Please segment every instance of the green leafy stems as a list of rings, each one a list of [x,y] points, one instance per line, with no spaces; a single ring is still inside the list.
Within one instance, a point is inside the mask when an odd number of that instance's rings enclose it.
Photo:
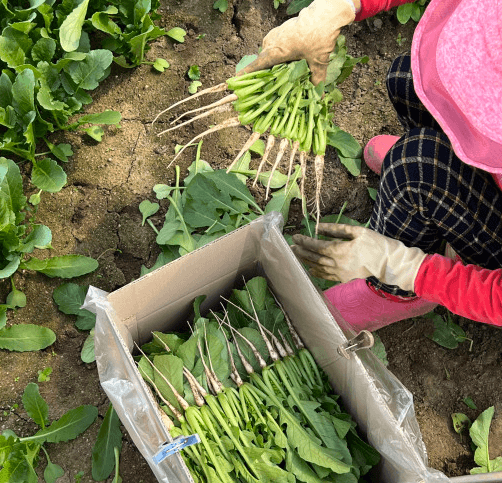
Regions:
[[[260,276],[245,282],[243,289],[234,289],[228,299],[222,298],[221,310],[203,316],[200,311],[205,297],[198,297],[194,303],[195,317],[191,335],[154,332],[152,341],[142,346],[136,360],[141,374],[157,393],[162,410],[168,415],[164,419],[173,437],[198,433],[202,443],[186,449],[182,454],[195,482],[272,481],[291,483],[298,481],[337,481],[340,475],[345,475],[343,481],[357,481],[379,461],[379,454],[356,435],[354,421],[341,408],[326,378],[304,346],[278,301],[268,289],[266,280]]]
[[[333,106],[343,98],[337,86],[349,75],[356,63],[368,61],[367,57],[353,58],[347,54],[344,37],[339,35],[335,50],[331,55],[326,81],[314,87],[310,80],[310,71],[305,60],[277,65],[269,69],[237,76],[227,80],[226,84],[220,84],[202,91],[192,98],[205,94],[230,89],[233,93],[209,105],[186,112],[173,121],[174,123],[188,114],[204,111],[191,119],[161,132],[159,136],[209,115],[227,110],[230,103],[239,116],[228,119],[193,138],[187,145],[217,130],[237,125],[252,125],[253,132],[227,169],[229,172],[236,165],[247,150],[264,134],[268,132],[267,143],[255,178],[256,182],[271,153],[277,136],[281,140],[275,161],[273,162],[272,173],[276,170],[289,147],[288,181],[293,172],[295,157],[298,151],[301,173],[300,191],[303,199],[307,156],[312,152],[315,156],[314,162],[316,185],[315,201],[317,222],[320,216],[320,195],[323,177],[325,151],[328,144],[334,145],[339,153],[340,157],[354,174],[359,174],[360,162],[362,151],[358,143],[349,135],[333,125]],[[155,117],[154,121],[162,114],[191,98],[187,98],[174,104]],[[196,66],[192,66],[189,72],[190,77],[198,75]],[[172,163],[183,153],[184,147],[173,158]],[[271,186],[268,182],[265,197],[268,198]],[[247,56],[246,63],[252,60],[253,56]],[[359,157],[359,166],[353,165]],[[304,215],[307,207],[304,203]]]

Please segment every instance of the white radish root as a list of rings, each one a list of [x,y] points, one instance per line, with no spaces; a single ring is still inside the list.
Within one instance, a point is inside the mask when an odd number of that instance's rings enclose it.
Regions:
[[[200,111],[207,110],[228,104],[232,102],[237,100],[239,98],[235,94],[231,94],[211,104],[200,107],[186,112],[181,115],[169,124],[174,124],[184,117],[190,114],[193,114]]]
[[[292,150],[290,154],[288,171],[286,187],[289,183],[291,176],[294,162],[294,158],[298,149],[300,144],[299,141],[295,141],[293,144]]]
[[[256,186],[259,176],[266,162],[275,143],[275,137],[271,135],[269,135],[267,139],[266,148],[265,146],[264,154],[257,171],[254,182],[253,183],[253,187]]]
[[[284,155],[289,143],[289,141],[287,138],[283,138],[280,143],[278,153],[275,161],[272,167],[266,188],[266,192],[265,199],[267,199],[269,195],[270,187],[273,175]]]
[[[166,133],[177,129],[192,123],[195,121],[199,120],[212,114],[218,113],[225,112],[231,109],[231,105],[222,105],[224,106],[219,106],[212,109],[196,116],[180,124],[173,127],[167,129],[157,134],[160,136]]]
[[[301,175],[300,190],[302,201],[302,207],[304,215],[307,213],[305,195],[305,180],[307,164],[306,165],[307,154],[305,151],[301,151],[300,154],[300,161]]]
[[[257,132],[253,132],[244,145],[239,153],[232,162],[229,167],[228,167],[226,172],[229,173],[234,166],[250,147],[259,139],[261,134]]]
[[[183,103],[209,93],[215,93],[224,91],[227,89],[227,85],[225,82],[215,86],[205,89],[193,95],[183,99],[173,104],[159,113],[157,115],[152,122],[152,126],[160,116],[175,107]]]
[[[318,227],[320,219],[320,197],[322,184],[323,180],[324,162],[324,155],[317,155],[315,158],[314,163],[316,179],[316,191],[315,195],[316,205],[316,224],[315,233],[317,237],[318,231]]]
[[[230,118],[196,136],[191,140],[180,150],[166,168],[169,168],[176,159],[182,154],[184,150],[196,141],[207,135],[225,128],[235,127],[240,126],[240,123],[238,117],[233,117],[235,118]]]

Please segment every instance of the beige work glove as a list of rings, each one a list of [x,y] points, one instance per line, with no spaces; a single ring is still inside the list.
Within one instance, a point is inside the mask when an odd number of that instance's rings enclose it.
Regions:
[[[280,26],[273,29],[264,37],[261,51],[257,59],[238,73],[247,73],[268,68],[283,62],[306,59],[312,73],[310,81],[315,85],[325,80],[330,53],[334,50],[337,38],[340,32],[340,28],[349,24],[355,19],[355,10],[347,0],[315,0],[306,8],[302,9],[297,17],[288,20]]]
[[[397,286],[404,290],[414,291],[414,283],[419,269],[426,255],[421,249],[415,247],[409,248],[399,241],[390,238],[364,227],[330,223],[320,223],[318,233],[333,239],[328,241],[315,239],[301,235],[294,235],[293,240],[295,244],[292,248],[295,255],[311,267],[310,271],[313,276],[335,281],[347,282],[351,280],[374,276],[384,284]]]

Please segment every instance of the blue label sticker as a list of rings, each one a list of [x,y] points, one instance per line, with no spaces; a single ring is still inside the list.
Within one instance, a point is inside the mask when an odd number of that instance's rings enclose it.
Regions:
[[[170,456],[180,451],[186,447],[196,444],[200,442],[200,438],[198,434],[194,434],[189,436],[180,436],[174,439],[172,443],[164,443],[161,447],[159,451],[153,456],[153,461],[157,465],[169,456]]]

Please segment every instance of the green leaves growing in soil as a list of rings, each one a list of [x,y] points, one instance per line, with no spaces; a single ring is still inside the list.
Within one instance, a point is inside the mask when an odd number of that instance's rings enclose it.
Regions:
[[[115,454],[115,449],[120,453],[122,446],[122,434],[120,428],[120,421],[116,412],[110,403],[107,411],[100,428],[92,452],[92,476],[95,481],[102,481],[108,478],[116,465]]]
[[[401,24],[406,24],[410,19],[418,22],[421,18],[425,10],[428,0],[417,0],[417,1],[410,3],[403,4],[398,6],[396,10],[396,16],[398,20]]]
[[[494,412],[494,406],[491,406],[480,414],[475,421],[471,423],[471,421],[464,413],[456,413],[452,414],[452,420],[454,429],[457,433],[462,434],[468,430],[472,443],[472,448],[474,452],[474,460],[478,467],[471,469],[470,474],[477,474],[502,471],[502,455],[499,455],[493,459],[490,459],[489,442],[490,428]]]
[[[35,469],[40,461],[39,456],[40,450],[44,451],[48,463],[44,472],[44,479],[46,483],[54,483],[58,477],[63,476],[64,472],[60,466],[50,461],[49,457],[43,445],[48,442],[52,443],[65,442],[76,438],[88,428],[96,419],[98,412],[94,406],[81,406],[69,411],[59,419],[50,423],[48,416],[49,410],[46,402],[40,394],[38,385],[30,382],[25,389],[22,399],[27,414],[41,429],[32,436],[20,438],[13,431],[7,430],[0,435],[0,481],[12,483],[35,483],[39,482]]]
[[[0,329],[0,349],[4,349],[12,351],[23,352],[41,350],[51,345],[55,342],[56,338],[55,334],[51,329],[32,324],[18,324]]]
[[[228,8],[228,0],[216,0],[213,5],[213,9],[218,10],[222,13],[224,13]]]
[[[157,234],[156,241],[162,250],[154,266],[150,269],[142,267],[141,276],[248,223],[263,214],[272,211],[279,211],[287,221],[291,200],[301,197],[297,181],[300,176],[300,169],[296,170],[290,178],[279,172],[261,172],[259,180],[269,183],[274,190],[270,201],[263,210],[246,185],[247,178],[255,178],[257,171],[249,169],[251,155],[248,151],[228,174],[225,170],[215,170],[205,161],[200,158],[202,140],[198,146],[196,159],[188,169],[188,176],[180,184],[180,169],[176,166],[176,181],[174,187],[162,184],[155,185],[153,189],[158,200],[167,200],[169,204],[162,228],[158,229],[149,217],[157,213],[160,204],[145,200],[138,205],[143,217],[143,223],[147,222]],[[259,151],[262,146],[258,143],[252,150]]]
[[[76,315],[75,325],[77,329],[84,331],[89,330],[90,332],[82,348],[81,354],[81,358],[84,362],[89,363],[95,361],[94,348],[94,329],[96,321],[96,315],[88,310],[80,308],[84,303],[88,289],[88,285],[83,286],[73,283],[65,283],[53,290],[53,298],[60,311],[66,314],[72,315]]]
[[[471,470],[471,474],[476,474],[502,471],[502,455],[497,456],[495,459],[490,460],[489,445],[489,439],[490,427],[494,412],[494,406],[490,407],[480,414],[470,427],[469,432],[472,440],[476,447],[474,456],[474,460],[479,466]]]
[[[438,314],[432,312],[423,316],[433,320],[435,330],[432,335],[427,335],[427,337],[431,339],[439,345],[448,349],[456,349],[462,341],[470,341],[470,346],[469,350],[472,350],[473,340],[468,337],[463,329],[453,321],[450,313],[447,314],[446,320]]]

